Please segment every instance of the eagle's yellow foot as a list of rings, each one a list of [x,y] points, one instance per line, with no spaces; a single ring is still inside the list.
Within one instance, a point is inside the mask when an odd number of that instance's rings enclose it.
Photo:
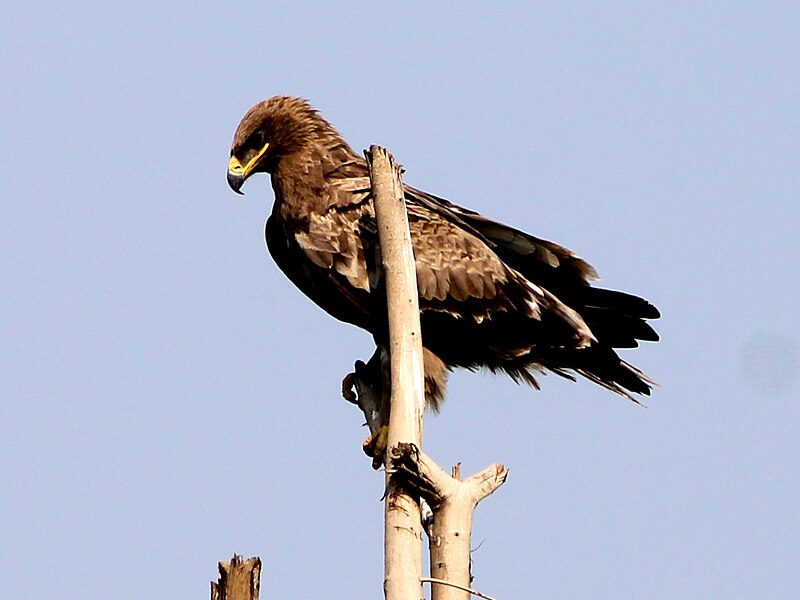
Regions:
[[[382,425],[371,436],[366,439],[362,445],[364,452],[373,459],[372,464],[373,468],[377,470],[383,465],[388,442],[388,425]]]

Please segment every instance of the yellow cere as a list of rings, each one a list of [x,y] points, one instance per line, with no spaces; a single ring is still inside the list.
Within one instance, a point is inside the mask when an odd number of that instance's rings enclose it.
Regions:
[[[266,143],[253,158],[248,161],[246,165],[242,165],[238,158],[236,156],[232,156],[229,162],[228,171],[237,174],[244,176],[247,176],[267,150],[270,143]]]

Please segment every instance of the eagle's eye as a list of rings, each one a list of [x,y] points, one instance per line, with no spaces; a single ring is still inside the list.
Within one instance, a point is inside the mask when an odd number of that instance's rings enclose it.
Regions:
[[[264,140],[263,131],[258,130],[250,135],[245,145],[247,147],[259,150],[264,146]]]

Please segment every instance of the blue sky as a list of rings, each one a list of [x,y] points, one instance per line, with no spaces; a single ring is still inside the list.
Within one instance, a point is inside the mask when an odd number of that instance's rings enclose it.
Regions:
[[[370,337],[323,314],[288,283],[266,254],[262,229],[273,198],[266,176],[249,180],[243,198],[230,193],[224,176],[231,136],[242,114],[255,102],[276,93],[307,96],[357,149],[383,144],[406,166],[406,182],[576,250],[600,271],[605,286],[640,293],[662,308],[661,341],[625,355],[662,383],[644,410],[588,383],[545,378],[540,393],[487,374],[456,373],[442,415],[426,419],[425,449],[444,466],[461,461],[466,475],[498,460],[511,468],[509,482],[477,510],[474,534],[475,587],[498,598],[790,598],[800,585],[798,443],[800,382],[798,233],[800,229],[800,9],[788,3],[473,4],[335,5],[87,2],[79,7],[33,2],[6,14],[0,25],[0,128],[3,220],[0,225],[0,409],[0,554],[9,598],[93,598],[206,597],[217,561],[238,553],[263,557],[263,597],[365,597],[381,593],[383,480],[359,449],[365,433],[358,412],[338,397],[340,377],[372,351]]]

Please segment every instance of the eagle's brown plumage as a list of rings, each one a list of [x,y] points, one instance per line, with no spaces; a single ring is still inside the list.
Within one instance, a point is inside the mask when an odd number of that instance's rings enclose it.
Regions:
[[[631,393],[649,395],[652,382],[645,374],[619,358],[614,349],[638,346],[638,340],[656,341],[658,336],[645,320],[660,317],[657,309],[645,300],[628,294],[589,286],[598,276],[592,267],[567,249],[496,222],[430,194],[405,185],[405,195],[416,266],[429,402],[435,409],[442,397],[447,371],[456,367],[507,372],[512,378],[538,387],[532,372],[547,370],[572,379],[572,371],[633,400]],[[277,96],[253,106],[242,119],[233,139],[227,181],[236,192],[252,173],[269,172],[276,199],[266,229],[267,247],[280,268],[304,293],[332,316],[367,330],[381,343],[385,324],[371,298],[365,249],[375,243],[374,216],[366,161],[303,99]]]

